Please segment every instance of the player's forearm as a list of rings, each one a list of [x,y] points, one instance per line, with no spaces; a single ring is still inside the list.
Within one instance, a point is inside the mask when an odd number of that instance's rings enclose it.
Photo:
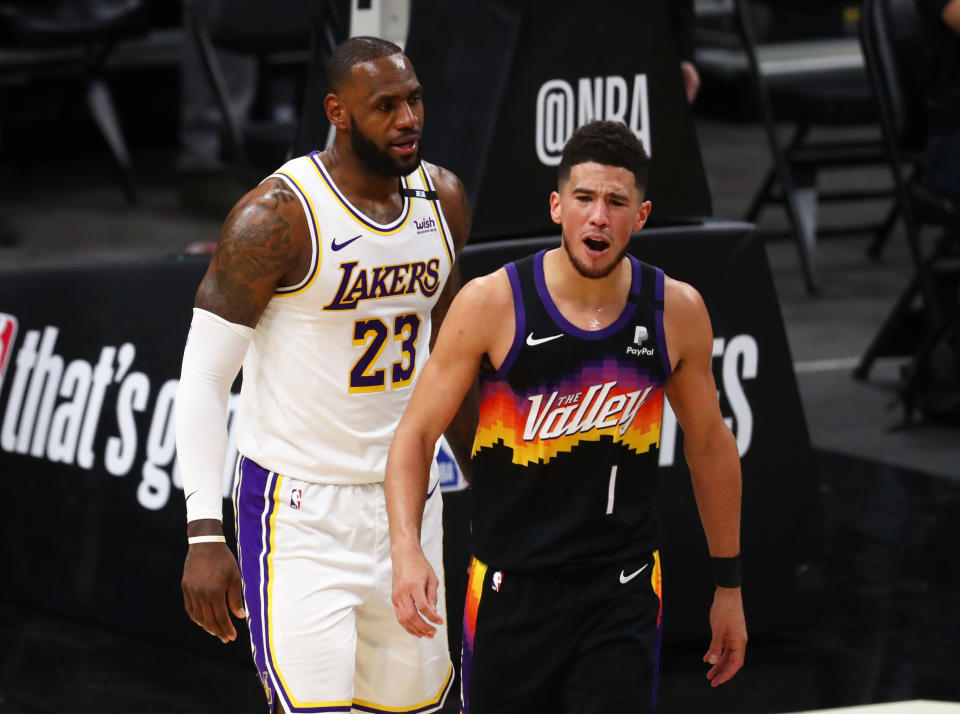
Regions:
[[[244,358],[252,330],[229,322],[204,310],[196,310],[185,350],[176,402],[175,422],[177,451],[186,501],[188,522],[202,520],[222,520],[222,477],[227,448],[227,409],[230,388]]]
[[[728,428],[721,422],[701,444],[685,444],[685,455],[690,470],[696,500],[711,557],[731,557],[740,554],[741,471],[735,438]]]
[[[433,457],[433,443],[422,433],[412,433],[401,424],[395,435],[388,457],[384,486],[391,541],[392,552],[412,548],[419,548],[422,517],[429,480],[430,463]]]

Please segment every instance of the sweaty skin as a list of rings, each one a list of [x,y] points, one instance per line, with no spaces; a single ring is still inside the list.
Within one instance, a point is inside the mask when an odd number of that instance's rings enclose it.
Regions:
[[[433,446],[482,367],[498,369],[509,352],[515,329],[512,291],[504,268],[468,283],[456,297],[393,440],[389,455],[385,485],[394,569],[393,601],[399,623],[417,637],[432,636],[434,631],[437,578],[420,548],[420,524]],[[632,269],[624,254],[632,232],[642,228],[650,212],[650,203],[642,200],[629,170],[590,162],[573,166],[568,179],[549,199],[552,219],[562,225],[563,245],[545,254],[543,262],[547,289],[564,318],[583,330],[599,330],[613,323],[625,307]],[[713,335],[707,310],[698,292],[688,284],[665,278],[664,330],[673,373],[664,388],[684,432],[685,452],[710,553],[715,557],[732,557],[740,552],[739,534],[741,479],[736,441],[722,419],[711,367]],[[706,675],[713,687],[728,681],[742,667],[747,637],[740,588],[716,588],[710,614],[712,640],[703,660],[711,665]]]
[[[328,94],[324,101],[328,118],[337,131],[333,146],[319,156],[333,179],[354,206],[375,222],[388,223],[398,218],[403,205],[397,176],[377,172],[355,154],[350,132],[357,131],[404,174],[414,170],[419,160],[419,139],[423,124],[422,89],[408,59],[402,53],[354,65],[350,79],[337,94]],[[277,288],[296,284],[306,276],[311,260],[310,236],[302,206],[292,190],[281,179],[268,180],[247,193],[230,212],[222,228],[217,248],[197,293],[194,305],[233,322],[254,328]],[[243,619],[240,570],[229,548],[220,542],[189,545],[181,581],[185,608],[192,620],[225,643],[235,639],[237,633],[228,613]],[[452,172],[424,162],[438,193],[458,255],[467,241],[471,219],[469,205],[463,185]],[[465,401],[461,415],[448,432],[448,438],[462,466],[467,466],[472,427],[471,414],[476,411],[473,395]],[[433,342],[461,282],[457,261],[432,312]],[[221,521],[203,518],[187,524],[187,536],[223,534]]]

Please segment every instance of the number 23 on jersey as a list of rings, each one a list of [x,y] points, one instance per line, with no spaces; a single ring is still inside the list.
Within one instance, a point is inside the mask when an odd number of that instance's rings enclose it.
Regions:
[[[380,358],[392,331],[393,340],[400,342],[401,352],[401,359],[390,365],[390,388],[394,389],[411,385],[415,370],[416,344],[420,329],[421,318],[415,313],[398,314],[394,319],[392,327],[379,317],[356,320],[354,324],[352,344],[357,347],[364,347],[363,351],[350,371],[349,380],[349,393],[377,392],[386,391],[387,370],[385,366],[378,367]]]

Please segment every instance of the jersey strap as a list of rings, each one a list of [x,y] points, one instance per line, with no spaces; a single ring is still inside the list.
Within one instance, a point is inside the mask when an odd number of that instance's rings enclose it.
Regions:
[[[437,192],[433,190],[425,190],[416,188],[402,187],[400,189],[400,194],[402,197],[417,198],[433,201],[439,201],[439,196]]]

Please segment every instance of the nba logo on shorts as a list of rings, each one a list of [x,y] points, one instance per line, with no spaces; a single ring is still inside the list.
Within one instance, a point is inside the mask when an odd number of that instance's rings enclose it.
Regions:
[[[300,509],[301,505],[302,495],[302,489],[296,488],[291,490],[290,502],[290,506],[295,509]]]
[[[502,581],[503,576],[502,571],[495,571],[492,577],[492,590],[499,592]]]
[[[0,386],[2,386],[4,375],[6,371],[13,348],[18,328],[18,321],[14,316],[0,312]]]

